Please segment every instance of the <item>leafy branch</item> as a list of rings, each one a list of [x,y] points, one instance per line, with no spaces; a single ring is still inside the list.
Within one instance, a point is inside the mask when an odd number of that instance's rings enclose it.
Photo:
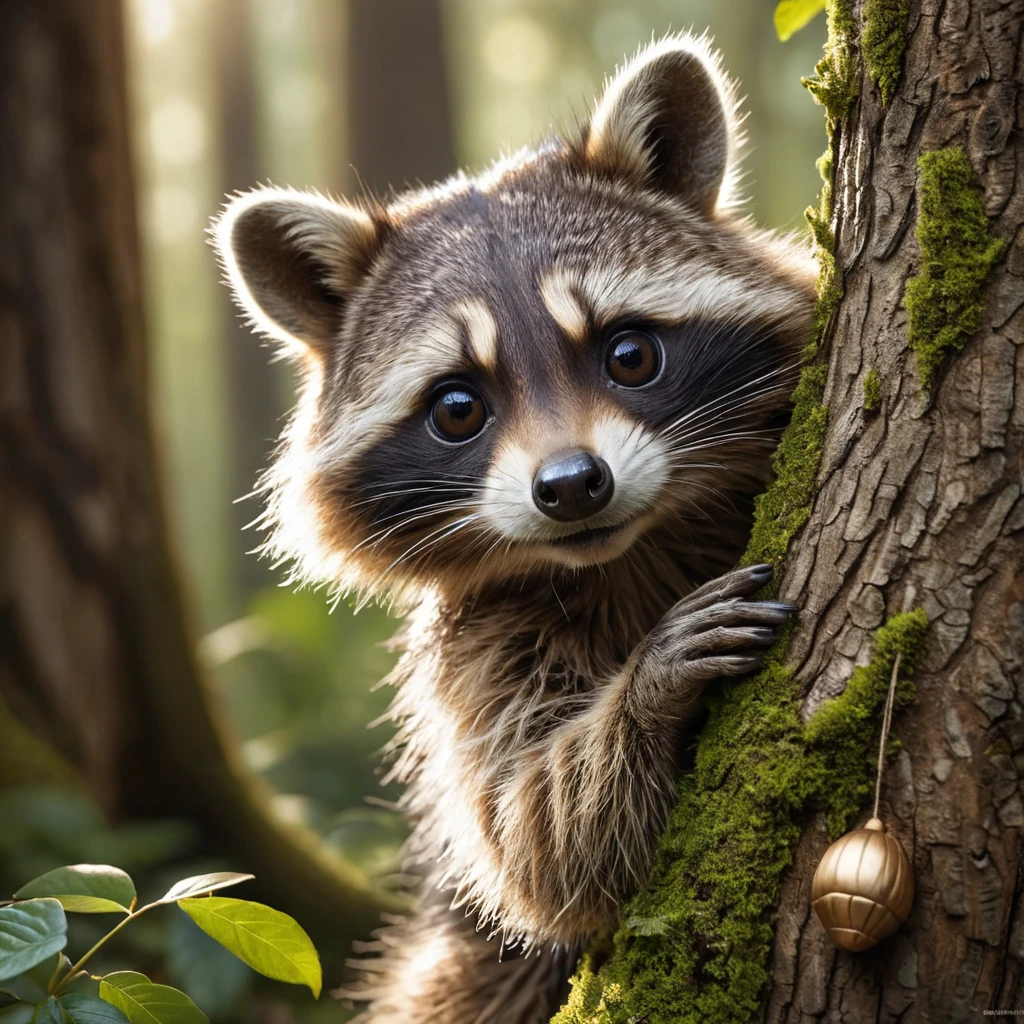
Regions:
[[[71,983],[88,975],[84,967],[105,944],[138,917],[161,906],[176,904],[206,933],[255,971],[278,981],[306,985],[317,998],[322,988],[322,972],[317,952],[305,931],[289,915],[255,902],[210,895],[215,891],[252,879],[250,873],[218,872],[190,877],[177,882],[160,898],[139,908],[134,882],[123,870],[107,865],[80,864],[56,869],[29,882],[14,894],[14,901],[0,908],[0,1024],[203,1024],[209,1024],[206,1015],[183,991],[150,981],[146,976],[129,970],[89,978],[99,986],[94,993],[64,991]],[[63,953],[67,943],[67,912],[92,914],[117,913],[125,916],[74,963]]]

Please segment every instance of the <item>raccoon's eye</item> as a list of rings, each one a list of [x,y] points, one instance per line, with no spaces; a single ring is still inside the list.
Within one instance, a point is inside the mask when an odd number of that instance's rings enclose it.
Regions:
[[[640,387],[651,382],[657,375],[661,366],[662,358],[660,345],[652,335],[636,330],[626,330],[615,334],[610,341],[606,359],[606,368],[610,377],[615,383],[625,387]]]
[[[478,434],[486,423],[487,411],[483,401],[479,395],[465,385],[453,383],[435,394],[429,419],[430,425],[437,436],[446,441],[455,442],[467,441]]]

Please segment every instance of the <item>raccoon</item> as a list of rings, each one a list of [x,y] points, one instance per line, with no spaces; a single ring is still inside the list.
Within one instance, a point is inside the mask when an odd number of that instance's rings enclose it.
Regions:
[[[581,947],[615,925],[620,907],[644,882],[674,795],[679,759],[701,716],[701,694],[710,681],[751,673],[794,608],[751,599],[771,578],[770,565],[736,569],[789,407],[814,302],[814,269],[806,244],[757,230],[736,209],[740,132],[735,91],[705,39],[673,34],[642,50],[609,80],[588,122],[567,136],[501,160],[486,171],[380,201],[341,202],[291,189],[264,188],[232,198],[213,230],[227,279],[251,324],[295,359],[301,382],[298,403],[264,483],[269,553],[292,566],[291,579],[392,601],[403,617],[391,715],[399,726],[387,776],[405,784],[402,804],[412,823],[408,867],[422,881],[416,914],[381,931],[360,962],[366,1024],[540,1024],[558,1008]]]

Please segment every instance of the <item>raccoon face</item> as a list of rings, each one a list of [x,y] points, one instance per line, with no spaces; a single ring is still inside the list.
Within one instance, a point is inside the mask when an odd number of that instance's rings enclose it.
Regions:
[[[440,186],[402,196],[390,204],[357,207],[290,190],[265,189],[235,198],[215,227],[215,242],[239,303],[257,327],[297,358],[304,379],[299,403],[266,481],[271,551],[296,563],[299,576],[370,590],[460,580],[466,587],[554,566],[577,569],[625,557],[641,538],[656,539],[667,557],[683,557],[696,522],[726,514],[762,488],[795,379],[813,300],[813,270],[803,248],[758,232],[729,212],[738,140],[733,91],[703,41],[672,36],[643,51],[611,81],[582,134],[506,160],[474,180],[461,175]]]

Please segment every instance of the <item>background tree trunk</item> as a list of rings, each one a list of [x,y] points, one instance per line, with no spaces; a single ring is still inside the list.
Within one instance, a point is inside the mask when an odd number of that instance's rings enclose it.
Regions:
[[[855,665],[868,661],[872,630],[894,613],[923,605],[929,616],[929,654],[916,676],[917,700],[894,720],[902,747],[887,776],[882,815],[911,855],[918,886],[914,911],[903,932],[863,955],[835,951],[808,905],[810,879],[828,840],[821,828],[806,833],[783,889],[776,936],[768,1021],[918,1022],[976,1020],[982,1009],[1024,1008],[1024,816],[1018,772],[1024,765],[1024,502],[1020,498],[1024,472],[1024,267],[1024,165],[1018,115],[1022,100],[1024,3],[916,0],[910,6],[907,47],[899,88],[885,107],[861,63],[860,98],[834,138],[834,234],[845,294],[827,341],[827,431],[818,493],[807,525],[792,549],[780,595],[805,609],[789,651],[808,715],[845,685]],[[907,279],[922,269],[914,228],[919,212],[918,157],[953,145],[965,150],[982,186],[993,233],[1013,245],[989,281],[984,324],[950,365],[930,399],[921,390],[918,362],[907,347],[908,315],[902,305]],[[874,368],[881,380],[878,414],[864,410],[863,379]]]
[[[350,0],[348,24],[349,109],[350,113],[349,159],[360,182],[378,195],[388,188],[400,190],[407,185],[441,179],[455,170],[440,1],[436,0]]]
[[[233,530],[230,541],[233,612],[237,615],[245,614],[247,598],[260,588],[275,585],[277,578],[267,563],[252,556],[247,549],[256,546],[259,538],[243,529],[259,514],[263,504],[259,499],[239,500],[252,492],[267,466],[286,411],[287,374],[282,364],[270,362],[270,348],[260,345],[239,313],[226,287],[218,290],[220,339],[223,347],[229,425],[227,445],[229,456]],[[220,0],[210,5],[215,73],[216,130],[220,197],[254,188],[261,178],[260,141],[253,34],[253,14],[250,0]]]
[[[0,580],[0,784],[22,780],[19,758],[27,751],[40,763],[51,750],[52,776],[74,768],[110,815],[174,815],[195,821],[209,850],[256,874],[265,897],[298,917],[325,949],[339,951],[376,925],[380,904],[359,872],[326,854],[311,834],[282,826],[267,813],[266,793],[242,767],[224,736],[199,666],[165,527],[152,431],[125,84],[123,24],[120,3],[71,0],[6,0],[0,8]]]

